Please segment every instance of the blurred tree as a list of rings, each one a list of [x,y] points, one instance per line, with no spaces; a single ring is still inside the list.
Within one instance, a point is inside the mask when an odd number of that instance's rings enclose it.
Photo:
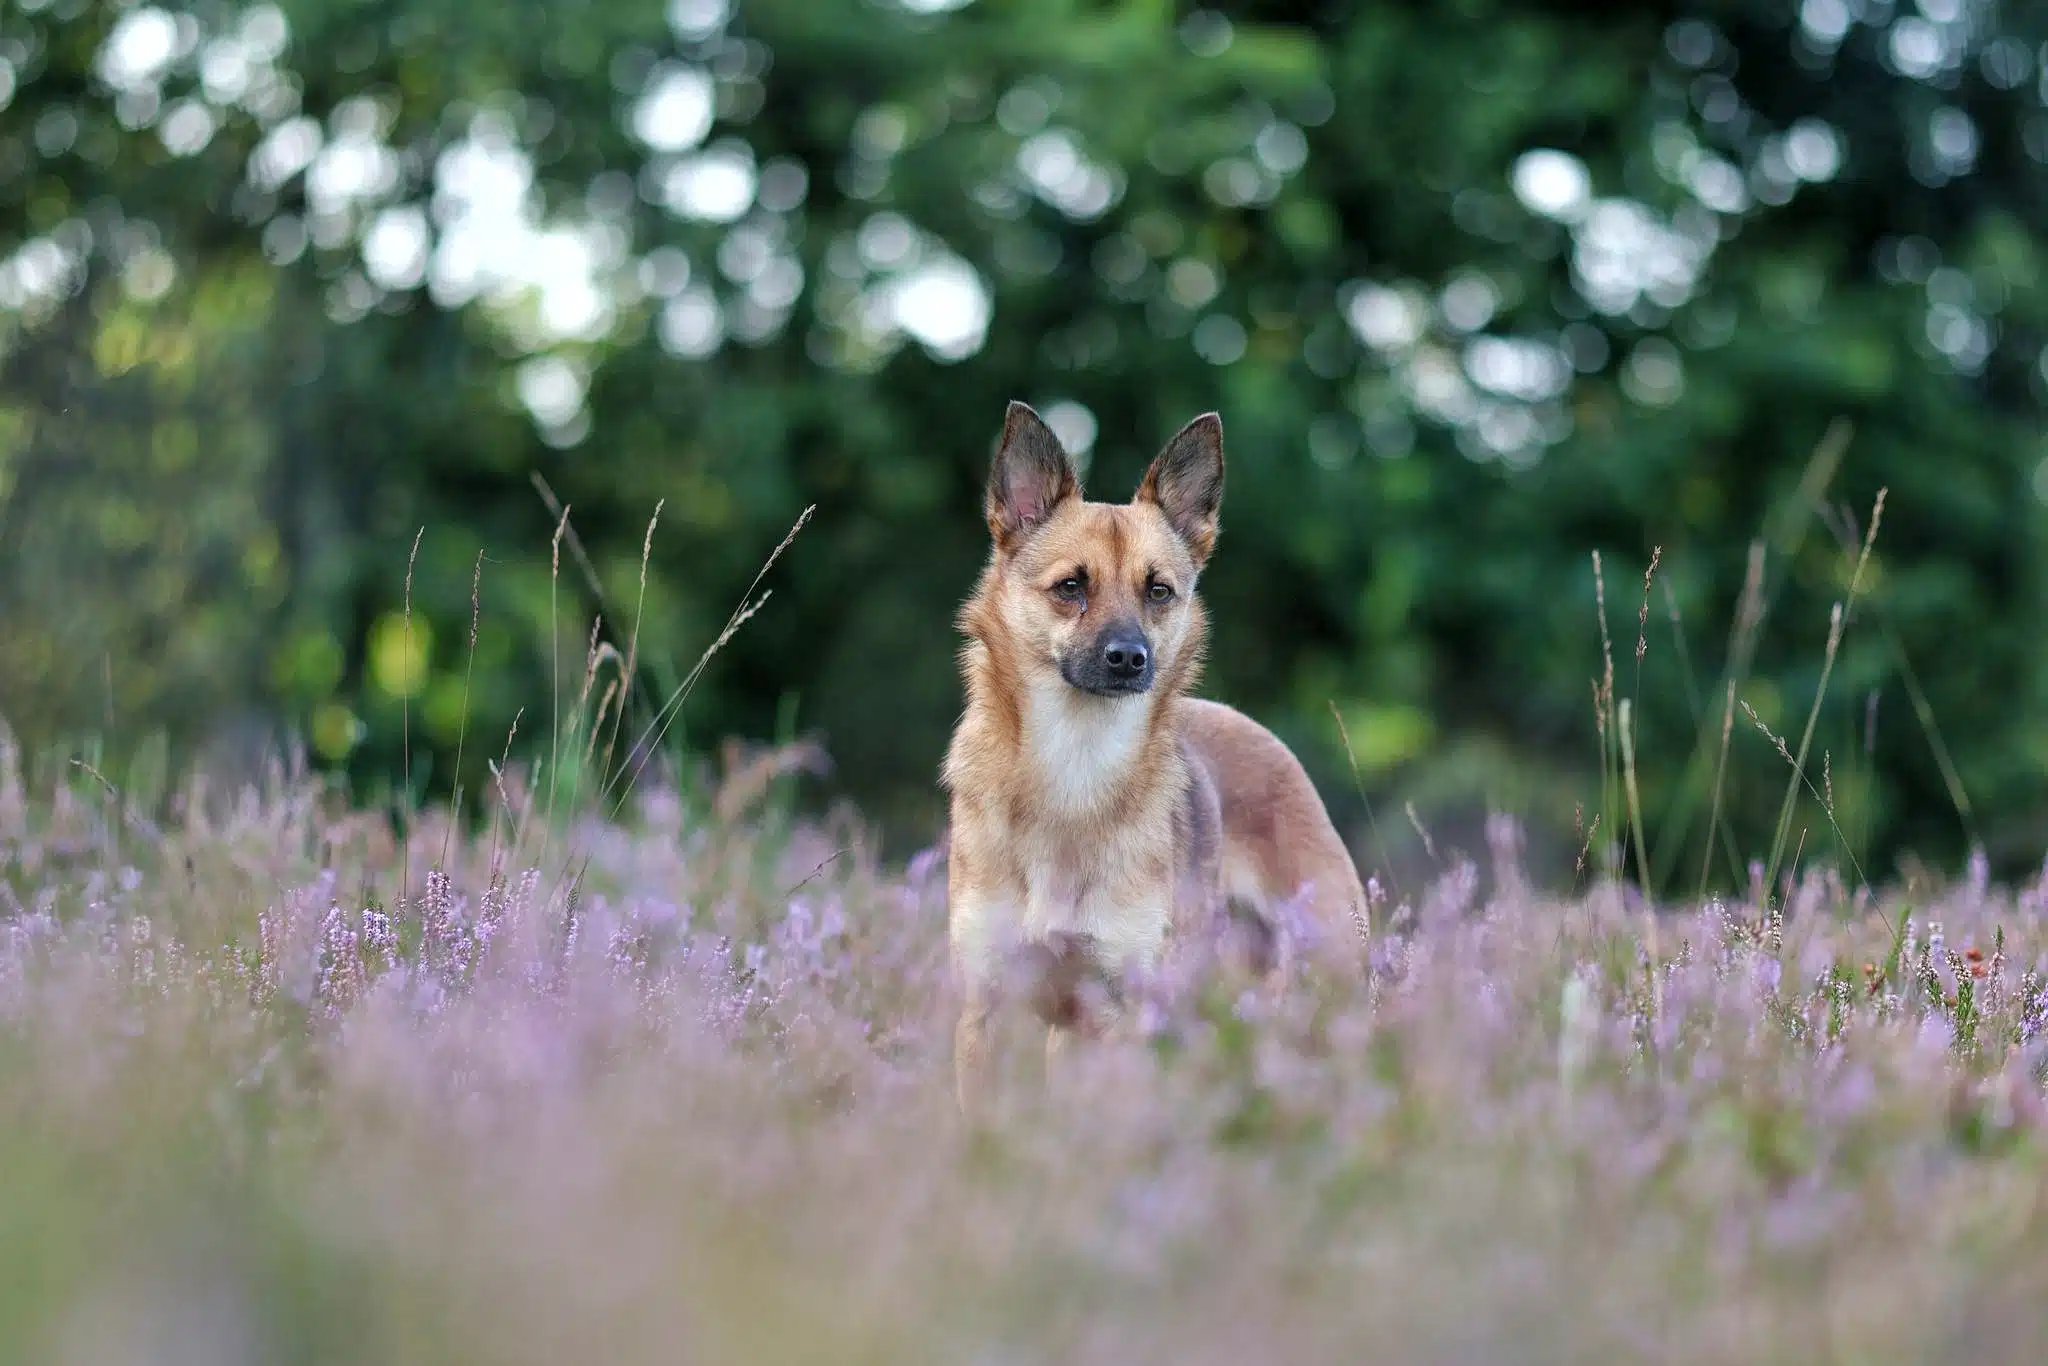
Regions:
[[[639,726],[713,635],[802,506],[819,512],[683,715],[686,735],[819,728],[848,787],[900,829],[928,830],[936,761],[957,708],[952,615],[985,549],[975,502],[1002,403],[1028,398],[1071,440],[1098,496],[1125,497],[1158,440],[1196,410],[1223,411],[1232,460],[1223,549],[1207,581],[1219,638],[1210,691],[1254,709],[1300,746],[1335,797],[1349,782],[1331,704],[1376,795],[1413,801],[1459,843],[1488,804],[1522,810],[1569,861],[1602,800],[1590,681],[1603,671],[1590,553],[1601,551],[1618,693],[1635,701],[1653,865],[1661,886],[1689,891],[1698,872],[1751,540],[1764,538],[1764,613],[1740,696],[1796,747],[1876,490],[1889,488],[1882,531],[1821,709],[1813,761],[1847,839],[1875,875],[1907,848],[1949,861],[1973,838],[2009,868],[2048,843],[2048,563],[2044,250],[2048,9],[1971,0],[1694,0],[1616,8],[1499,2],[1192,6],[1152,0],[606,0],[477,8],[441,0],[183,7],[46,0],[0,15],[0,710],[29,737],[164,725],[189,745],[221,719],[260,707],[360,778],[398,775],[403,699],[425,782],[443,790],[466,715],[471,784],[523,706],[530,738],[560,666],[577,678],[593,612],[621,651],[641,614]],[[1723,804],[1740,854],[1767,849],[1788,769],[1738,711]],[[536,470],[573,512],[557,600]],[[1810,803],[1797,818],[1810,850],[1833,850],[1832,823]],[[481,549],[481,623],[468,667],[472,585]],[[1641,649],[1642,574],[1662,548]],[[639,551],[659,502],[642,607]]]

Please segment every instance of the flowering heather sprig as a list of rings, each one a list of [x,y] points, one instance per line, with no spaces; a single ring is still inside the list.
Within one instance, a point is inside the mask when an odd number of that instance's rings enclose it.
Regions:
[[[396,926],[391,916],[373,903],[362,912],[362,948],[377,956],[379,971],[384,972],[395,972],[399,965],[399,940]]]
[[[931,880],[946,856],[943,847],[936,845],[919,852],[910,860],[906,870],[905,879],[907,886],[914,891],[923,889]]]
[[[133,980],[139,985],[148,986],[154,983],[156,976],[156,948],[151,919],[145,915],[136,915],[129,920],[128,925]]]
[[[1478,868],[1469,860],[1461,858],[1446,872],[1436,880],[1425,894],[1421,915],[1421,924],[1429,926],[1462,918],[1472,906],[1477,895],[1479,884]]]
[[[286,889],[277,907],[268,908],[259,915],[259,995],[265,1002],[279,999],[304,1008],[314,1005],[318,991],[324,911],[317,909],[333,905],[336,879],[331,870],[324,870],[311,886]]]
[[[1409,936],[1392,930],[1374,937],[1369,955],[1371,973],[1391,986],[1400,987],[1409,980],[1409,970],[1414,950]]]
[[[2048,918],[2048,859],[2044,859],[2043,863],[2034,880],[2029,886],[2021,890],[2016,899],[2016,907],[2021,917],[2032,919]]]
[[[1484,832],[1489,851],[1493,861],[1496,880],[1511,886],[1518,886],[1522,875],[1525,839],[1520,822],[1507,813],[1493,812],[1486,817]]]
[[[574,960],[580,936],[583,918],[583,900],[580,889],[572,887],[565,898],[562,923],[559,962],[564,969]]]
[[[1970,851],[1966,867],[1966,880],[1967,894],[1963,903],[1973,909],[1982,907],[1988,896],[1990,872],[1986,851],[1979,845]]]
[[[319,975],[315,998],[332,1018],[344,1014],[362,995],[366,981],[359,949],[358,935],[339,903],[332,903],[322,922]]]
[[[285,915],[277,909],[267,908],[258,914],[258,939],[252,995],[258,1004],[268,1004],[278,993],[281,983],[281,965],[284,947]]]
[[[2023,1044],[2031,1044],[2048,1032],[2048,989],[2040,973],[2030,969],[2023,976],[2017,995],[2020,1020],[2017,1038]]]
[[[464,936],[461,914],[450,878],[441,868],[428,870],[419,904],[423,965],[428,971],[446,975],[452,973],[457,963],[458,943]]]

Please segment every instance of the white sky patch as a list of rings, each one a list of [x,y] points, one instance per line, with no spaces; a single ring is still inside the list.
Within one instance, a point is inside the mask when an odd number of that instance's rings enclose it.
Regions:
[[[520,365],[515,374],[515,386],[520,400],[551,445],[573,445],[588,430],[588,417],[584,405],[589,377],[581,367],[560,356],[546,355],[532,358]]]
[[[526,278],[540,293],[539,320],[544,332],[556,337],[594,339],[608,329],[611,316],[609,293],[598,284],[601,267],[599,242],[591,231],[565,227],[539,232],[530,241],[531,260]]]
[[[217,127],[217,117],[205,102],[186,98],[175,103],[165,112],[157,127],[158,136],[167,150],[177,157],[192,157],[203,150],[211,140]]]
[[[805,278],[801,263],[794,256],[779,254],[771,259],[748,284],[748,295],[757,306],[772,312],[787,312],[802,294]]]
[[[855,245],[862,265],[872,271],[886,271],[899,268],[911,260],[919,245],[919,236],[908,220],[892,211],[872,215],[864,221],[855,238]]]
[[[941,240],[896,213],[884,211],[870,216],[855,233],[838,237],[829,245],[816,301],[820,320],[841,335],[847,348],[846,362],[866,369],[880,365],[907,339],[916,342],[935,358],[947,364],[971,356],[984,346],[993,311],[993,297],[980,275]],[[802,286],[793,278],[783,288]]]
[[[563,221],[543,226],[537,219],[533,163],[497,119],[479,118],[464,139],[446,148],[435,165],[431,215],[440,232],[424,272],[431,296],[439,307],[456,308],[476,299],[506,305],[530,291],[537,297],[530,324],[522,324],[521,343],[537,351],[558,340],[594,340],[608,332],[616,316],[607,277],[624,259],[628,245],[623,230],[604,223]]]
[[[1890,30],[1887,51],[1891,64],[1903,75],[1916,80],[1925,80],[1937,74],[1950,60],[1950,48],[1941,28],[1918,16],[1909,16],[1896,21]]]
[[[674,297],[690,283],[693,270],[688,256],[674,246],[665,246],[656,248],[643,257],[636,268],[637,282],[646,294],[665,299]]]
[[[1925,325],[1925,334],[1929,343],[1944,356],[1955,369],[1966,374],[1978,373],[1989,358],[1993,343],[1991,328],[1985,319],[1968,309],[1953,303],[1937,302],[1928,309]]]
[[[665,350],[681,359],[692,360],[703,359],[716,352],[726,337],[723,313],[712,291],[705,286],[695,285],[683,289],[664,307],[657,321],[657,339]]]
[[[1122,177],[1113,169],[1100,166],[1087,157],[1076,138],[1066,130],[1054,129],[1032,136],[1018,149],[1017,167],[1036,195],[1070,218],[1086,222],[1102,216],[1123,193]]]
[[[298,116],[281,123],[260,141],[251,155],[248,168],[249,180],[259,188],[269,191],[278,190],[294,175],[305,169],[319,153],[324,143],[324,134],[319,124],[309,117]]]
[[[1522,458],[1544,444],[1543,423],[1528,408],[1512,404],[1487,403],[1481,406],[1470,428],[1485,453],[1523,464]]]
[[[1743,173],[1725,159],[1703,152],[1693,158],[1688,177],[1688,184],[1694,196],[1705,206],[1719,213],[1731,215],[1740,214],[1750,207],[1751,202]]]
[[[630,114],[630,125],[634,136],[657,152],[678,153],[697,146],[710,132],[715,114],[715,92],[711,77],[699,68],[664,62],[655,68]]]
[[[167,10],[148,5],[123,15],[110,31],[97,57],[100,76],[117,89],[132,90],[156,85],[179,55],[180,39],[177,23]]]
[[[424,211],[412,204],[382,210],[373,221],[363,240],[362,254],[366,271],[373,282],[386,291],[403,291],[418,287],[424,278],[430,252],[429,226]]]
[[[701,41],[716,35],[728,22],[731,12],[731,0],[670,0],[667,9],[667,17],[670,28],[678,37],[687,41]]]
[[[1418,410],[1449,425],[1457,426],[1473,420],[1479,410],[1477,399],[1463,373],[1449,354],[1436,346],[1418,348],[1404,370],[1403,381],[1413,403]]]
[[[1842,154],[1842,137],[1830,124],[1815,118],[1804,118],[1795,123],[1784,136],[1783,154],[1789,169],[1803,180],[1814,184],[1831,180],[1839,171]]]
[[[1937,161],[1945,173],[1952,175],[1965,174],[1974,166],[1979,150],[1979,136],[1973,120],[1963,110],[1950,106],[1944,106],[1933,111],[1929,118],[1929,143]]]
[[[1664,308],[1676,308],[1690,298],[1708,257],[1708,246],[1666,224],[1644,206],[1628,199],[1598,200],[1576,230],[1573,269],[1580,294],[1596,309],[1610,315],[1625,313],[1645,296]]]
[[[675,164],[662,179],[663,204],[680,217],[716,223],[731,223],[742,217],[753,204],[758,180],[752,152],[743,144],[723,143]]]
[[[1572,366],[1562,351],[1550,344],[1527,339],[1488,336],[1471,339],[1463,353],[1463,369],[1474,384],[1494,394],[1537,403],[1561,396],[1571,383]]]
[[[1586,211],[1591,199],[1591,176],[1583,162],[1568,153],[1553,149],[1535,149],[1524,153],[1516,160],[1511,173],[1511,185],[1516,198],[1531,212],[1562,222],[1574,221]]]
[[[1098,435],[1098,420],[1089,408],[1075,400],[1061,399],[1044,406],[1041,412],[1044,421],[1058,438],[1065,449],[1078,460],[1092,451]]]
[[[1803,0],[1800,10],[1800,25],[1811,40],[1822,47],[1831,48],[1839,44],[1847,34],[1852,20],[1845,0]]]
[[[1358,339],[1371,349],[1384,353],[1405,350],[1421,338],[1426,320],[1426,309],[1404,291],[1383,285],[1369,283],[1357,287],[1344,305],[1346,318]]]
[[[965,261],[946,253],[891,281],[886,293],[888,313],[894,325],[925,348],[936,359],[947,362],[962,360],[981,350],[992,315],[991,295],[977,273]]]
[[[225,37],[211,42],[202,50],[199,65],[202,85],[208,99],[218,104],[228,104],[239,100],[251,84],[253,65],[244,45],[237,37]]]
[[[1276,120],[1261,130],[1254,142],[1254,151],[1261,164],[1276,175],[1290,176],[1302,169],[1307,159],[1307,144],[1305,136],[1295,124]]]
[[[284,14],[275,6],[263,3],[244,12],[240,30],[240,39],[251,60],[260,63],[274,63],[284,54],[289,38],[289,26]]]
[[[396,154],[369,130],[350,126],[323,147],[306,172],[306,199],[316,213],[332,214],[344,211],[354,204],[379,199],[393,190],[398,183],[399,166]]]
[[[1500,304],[1500,293],[1490,279],[1475,271],[1466,271],[1453,278],[1443,289],[1438,302],[1438,308],[1446,323],[1455,330],[1462,332],[1475,332],[1491,321]]]
[[[67,295],[84,263],[79,257],[51,237],[32,238],[9,257],[0,260],[0,307],[12,311],[22,311],[31,305],[52,303]]]

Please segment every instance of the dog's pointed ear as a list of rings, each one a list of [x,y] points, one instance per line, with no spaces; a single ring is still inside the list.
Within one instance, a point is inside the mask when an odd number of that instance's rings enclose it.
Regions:
[[[1155,503],[1189,548],[1198,566],[1205,562],[1213,550],[1218,533],[1224,477],[1223,433],[1220,416],[1213,412],[1200,415],[1180,430],[1151,463],[1135,501]]]
[[[990,473],[986,496],[986,515],[993,538],[1000,549],[1012,550],[1029,532],[1044,522],[1063,501],[1080,494],[1080,483],[1071,460],[1057,437],[1029,405],[1014,401],[1008,405],[1003,433]]]

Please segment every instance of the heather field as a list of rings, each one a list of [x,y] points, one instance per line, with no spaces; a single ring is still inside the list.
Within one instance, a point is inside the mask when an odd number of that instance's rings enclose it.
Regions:
[[[1369,987],[1314,983],[1271,997],[1191,969],[1150,985],[1132,1037],[1081,1055],[1050,1092],[1038,1084],[1038,1039],[1015,1030],[1000,1121],[972,1132],[952,1112],[941,851],[878,867],[851,820],[804,826],[751,790],[640,791],[613,822],[512,820],[537,802],[507,777],[500,819],[472,838],[422,821],[407,852],[282,767],[241,793],[188,787],[149,820],[72,775],[33,779],[7,754],[0,803],[0,1358],[34,1363],[935,1362],[1887,1362],[2036,1360],[2048,1314],[2048,1222],[2043,1221],[2043,884],[1854,894],[1824,871],[1801,874],[1775,912],[1750,902],[1655,911],[1609,888],[1559,901],[1521,882],[1513,832],[1379,903]]]

